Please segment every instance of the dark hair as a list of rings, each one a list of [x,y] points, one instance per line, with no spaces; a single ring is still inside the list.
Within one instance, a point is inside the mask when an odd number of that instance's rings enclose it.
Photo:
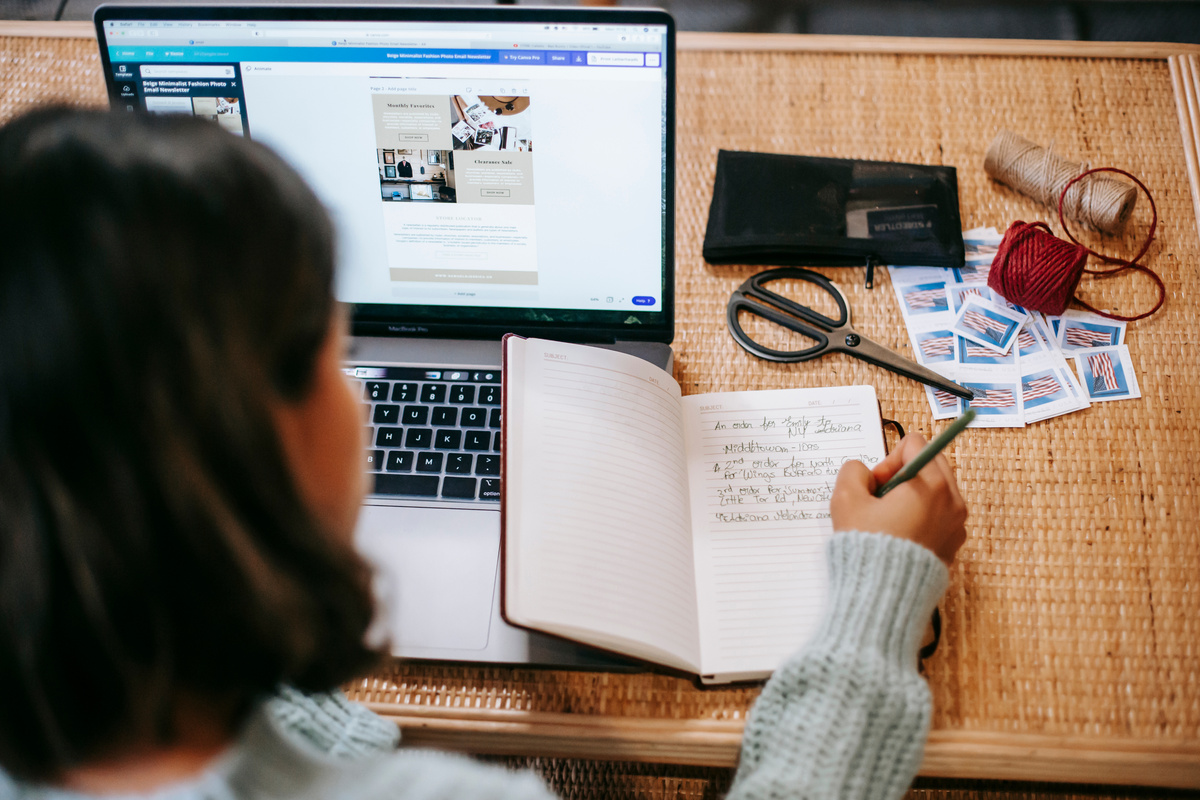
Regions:
[[[349,545],[322,529],[302,500],[276,433],[272,405],[304,398],[334,314],[332,225],[315,196],[296,173],[271,151],[199,120],[48,108],[19,118],[0,131],[0,765],[19,778],[45,778],[108,751],[118,742],[171,741],[171,716],[181,693],[230,701],[243,712],[282,681],[307,690],[326,690],[360,673],[374,657],[362,641],[373,612],[366,567]]]

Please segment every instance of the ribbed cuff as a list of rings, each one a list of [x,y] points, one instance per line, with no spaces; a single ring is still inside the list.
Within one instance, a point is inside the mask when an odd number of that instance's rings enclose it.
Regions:
[[[904,664],[914,664],[922,637],[934,609],[948,586],[949,574],[947,567],[932,551],[915,543],[885,534],[850,531],[834,534],[827,546],[831,592],[824,622],[811,644],[832,649],[875,650]]]

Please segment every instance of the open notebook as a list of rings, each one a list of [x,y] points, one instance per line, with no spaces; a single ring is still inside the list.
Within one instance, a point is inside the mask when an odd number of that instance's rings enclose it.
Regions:
[[[503,614],[513,623],[699,675],[706,683],[765,678],[813,632],[823,610],[827,584],[824,545],[831,532],[828,501],[841,463],[854,458],[874,466],[885,454],[877,397],[870,386],[717,393],[684,397],[670,374],[636,357],[590,347],[511,336],[505,340],[504,439],[502,472],[503,560]]]

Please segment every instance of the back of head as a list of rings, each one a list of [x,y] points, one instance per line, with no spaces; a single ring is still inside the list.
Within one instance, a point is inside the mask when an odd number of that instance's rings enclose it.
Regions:
[[[346,542],[337,542],[308,514],[292,479],[270,414],[274,405],[303,399],[332,319],[333,244],[329,219],[305,183],[272,152],[199,120],[59,110],[38,111],[0,128],[0,687],[0,766],[21,777],[47,777],[128,741],[171,739],[171,713],[180,694],[218,698],[243,708],[283,680],[308,689],[327,689],[363,668],[370,656],[361,641],[372,611],[364,567]]]

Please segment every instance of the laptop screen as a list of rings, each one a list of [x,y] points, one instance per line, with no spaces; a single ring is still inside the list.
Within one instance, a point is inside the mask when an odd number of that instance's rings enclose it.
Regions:
[[[159,8],[102,6],[96,16],[113,104],[119,109],[200,116],[275,148],[308,180],[333,216],[338,234],[337,297],[354,305],[357,332],[488,335],[503,331],[573,331],[576,338],[671,339],[672,291],[673,28],[665,13],[511,9]]]

